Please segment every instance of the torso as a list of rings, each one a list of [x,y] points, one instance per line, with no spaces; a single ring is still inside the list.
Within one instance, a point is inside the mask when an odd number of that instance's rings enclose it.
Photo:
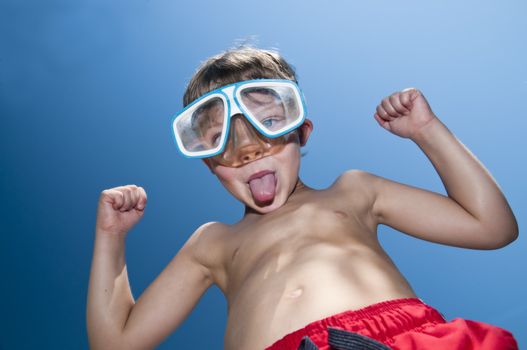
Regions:
[[[228,305],[228,317],[224,343],[226,349],[262,350],[289,333],[305,326],[309,323],[344,311],[357,309],[380,301],[417,296],[380,245],[377,238],[377,225],[371,213],[373,199],[357,184],[344,191],[338,181],[326,190],[306,190],[280,208],[266,215],[247,217],[233,225],[222,225],[222,230],[215,230],[206,244],[214,245],[214,250],[221,253],[221,263],[214,264],[213,273],[215,282],[225,295]],[[218,243],[224,247],[218,250]]]

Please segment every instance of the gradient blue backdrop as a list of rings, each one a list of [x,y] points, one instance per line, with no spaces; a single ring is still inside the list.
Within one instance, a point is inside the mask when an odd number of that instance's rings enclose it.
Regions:
[[[255,37],[260,48],[278,48],[297,70],[315,128],[303,159],[301,177],[310,187],[325,188],[347,168],[363,169],[391,179],[446,194],[439,177],[417,145],[384,131],[373,119],[374,109],[382,98],[409,85],[420,88],[441,120],[489,169],[511,204],[520,225],[520,238],[503,249],[491,251],[466,250],[417,240],[384,226],[379,227],[382,243],[423,300],[442,311],[448,319],[462,317],[491,323],[511,330],[523,346],[527,346],[526,239],[521,230],[527,216],[525,201],[527,62],[527,6],[525,2],[449,1],[438,3],[415,1],[323,2],[307,1],[224,2],[129,1],[35,1],[1,0],[0,5],[0,229],[2,285],[0,289],[1,310],[0,349],[86,349],[85,307],[98,196],[103,189],[131,183],[145,187],[149,199],[144,218],[127,238],[127,263],[133,294],[137,299],[199,225],[212,219],[232,223],[242,216],[242,208],[199,161],[184,160],[175,150],[170,129],[171,116],[180,109],[185,86],[200,61],[245,39]],[[226,301],[215,286],[206,293],[189,318],[158,349],[180,349],[191,345],[197,349],[221,349],[226,321]]]

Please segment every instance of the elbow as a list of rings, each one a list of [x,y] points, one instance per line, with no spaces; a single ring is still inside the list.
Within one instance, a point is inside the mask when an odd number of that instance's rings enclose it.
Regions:
[[[117,337],[113,336],[109,336],[103,337],[99,336],[97,337],[89,337],[88,341],[89,345],[89,349],[94,350],[111,350],[109,349],[116,350],[125,349],[123,344]]]
[[[503,243],[502,247],[503,247],[513,242],[518,238],[519,234],[519,229],[518,224],[515,218],[514,217],[511,221],[510,227],[506,230],[503,231],[507,233],[504,236]]]
[[[519,231],[518,226],[515,221],[513,227],[508,227],[504,229],[498,230],[494,230],[485,235],[490,238],[487,243],[485,249],[491,250],[495,249],[499,249],[504,247],[510,244],[516,240],[519,235]]]
[[[117,341],[116,339],[111,339],[113,340],[103,341],[89,341],[89,348],[92,350],[128,350],[132,349],[132,347],[124,342]]]
[[[516,240],[518,236],[517,232],[516,234],[511,234],[504,237],[500,240],[492,247],[489,249],[499,249],[504,247],[510,244]]]
[[[519,234],[519,229],[517,224],[516,221],[513,230],[509,231],[511,232],[510,234],[506,236],[505,244],[502,246],[505,246],[513,242],[518,238]]]
[[[113,332],[109,331],[110,327],[107,328],[103,326],[96,329],[93,327],[88,330],[88,337],[89,349],[94,350],[128,350],[132,348],[126,344],[123,335],[117,332]]]

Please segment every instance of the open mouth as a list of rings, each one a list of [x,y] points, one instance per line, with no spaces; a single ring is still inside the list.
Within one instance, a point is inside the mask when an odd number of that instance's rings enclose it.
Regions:
[[[276,193],[276,182],[275,171],[265,170],[256,173],[250,176],[248,183],[252,196],[254,200],[257,204],[266,204],[273,201]]]

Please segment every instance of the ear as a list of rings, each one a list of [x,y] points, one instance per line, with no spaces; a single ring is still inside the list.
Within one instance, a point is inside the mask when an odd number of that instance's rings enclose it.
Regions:
[[[299,129],[299,134],[300,146],[304,146],[306,144],[313,129],[313,125],[312,121],[306,118],[301,126],[299,126],[298,131]]]
[[[202,158],[202,160],[207,166],[211,172],[213,174],[214,174],[213,165],[212,167],[211,159],[209,158]]]

